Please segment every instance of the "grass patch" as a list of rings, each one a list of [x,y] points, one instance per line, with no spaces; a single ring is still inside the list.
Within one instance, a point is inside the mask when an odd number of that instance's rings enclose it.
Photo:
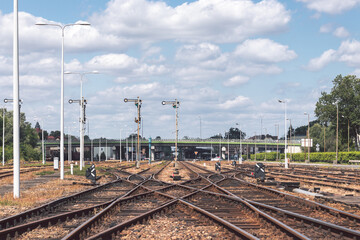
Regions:
[[[80,176],[85,176],[86,170],[86,169],[90,167],[90,165],[85,165],[82,170],[80,170],[80,166],[78,165],[74,165],[73,170],[73,175]],[[67,171],[65,175],[71,175],[71,172],[69,171]]]
[[[12,201],[8,199],[2,199],[4,200],[0,200],[0,206],[10,206],[14,205],[13,201]]]
[[[44,171],[36,173],[36,175],[44,176],[45,175],[51,175],[55,173],[55,171]]]

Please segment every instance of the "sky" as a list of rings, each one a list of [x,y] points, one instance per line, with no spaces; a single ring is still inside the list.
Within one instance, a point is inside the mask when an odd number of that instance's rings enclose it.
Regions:
[[[276,135],[275,125],[279,125],[280,136],[284,136],[284,104],[279,104],[278,99],[287,101],[287,117],[295,128],[307,124],[307,112],[312,120],[316,119],[314,113],[315,105],[322,91],[331,92],[332,81],[337,75],[360,74],[360,30],[356,24],[360,19],[360,0],[206,0],[190,1],[168,0],[159,1],[139,0],[53,0],[19,1],[20,97],[23,101],[21,109],[33,125],[38,120],[43,128],[49,132],[60,129],[61,30],[56,27],[34,25],[38,23],[72,24],[81,21],[89,22],[92,26],[68,26],[64,30],[65,72],[89,72],[96,71],[100,73],[83,75],[83,94],[88,103],[86,109],[88,124],[86,132],[91,138],[104,137],[117,139],[128,135],[136,130],[136,108],[133,103],[124,103],[123,98],[141,98],[142,104],[141,111],[144,137],[173,139],[175,135],[175,110],[169,105],[160,105],[163,100],[180,100],[179,114],[179,137],[206,138],[226,131],[232,127],[239,127],[249,136],[260,133]],[[13,1],[0,1],[0,98],[12,98],[12,83]],[[80,99],[80,75],[68,73],[65,77],[65,133],[79,135],[79,105],[68,103],[68,99]],[[12,109],[10,103],[7,108]]]

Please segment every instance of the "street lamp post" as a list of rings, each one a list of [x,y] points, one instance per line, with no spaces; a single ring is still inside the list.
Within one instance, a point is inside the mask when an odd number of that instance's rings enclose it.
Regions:
[[[124,101],[125,103],[130,102],[134,102],[134,103],[137,108],[137,118],[135,118],[135,122],[137,123],[137,146],[136,163],[136,168],[139,168],[140,166],[140,155],[139,157],[140,151],[140,139],[139,132],[141,120],[141,116],[140,112],[142,101],[138,96],[137,99],[129,99],[125,98]]]
[[[278,130],[276,131],[277,135],[277,147],[276,156],[276,160],[278,160],[278,155],[279,149],[278,151],[279,143],[279,124],[275,124],[275,130]]]
[[[2,164],[4,167],[5,163],[5,143],[4,145],[5,139],[5,107],[3,107],[3,124],[2,139]]]
[[[180,103],[176,98],[175,101],[162,101],[162,105],[172,105],[175,110],[175,160],[175,167],[177,167],[178,151],[178,146],[177,148],[178,142],[178,110]]]
[[[43,25],[54,26],[58,27],[61,29],[62,37],[61,60],[61,110],[60,129],[61,134],[60,139],[60,179],[63,180],[64,178],[64,31],[66,27],[72,26],[76,25],[89,26],[90,24],[86,22],[77,22],[79,23],[67,24],[66,25],[47,23],[36,23],[36,25],[45,26]]]
[[[308,141],[308,156],[307,163],[310,163],[310,132],[309,117],[309,113],[306,112],[303,114],[308,116],[308,129],[307,133]]]
[[[284,123],[284,127],[285,143],[285,147],[284,151],[285,155],[285,167],[287,170],[288,166],[287,151],[287,137],[286,128],[287,130],[286,123],[286,118],[287,120],[286,113],[286,101],[284,100],[278,100],[279,103],[284,103],[285,107],[285,112]]]
[[[13,133],[13,189],[13,198],[20,198],[20,116],[19,93],[19,35],[18,12],[18,0],[14,0],[13,20],[13,82]]]

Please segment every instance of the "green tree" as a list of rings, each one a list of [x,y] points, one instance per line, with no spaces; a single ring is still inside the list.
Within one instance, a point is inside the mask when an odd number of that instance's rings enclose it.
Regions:
[[[240,135],[240,130],[237,128],[230,128],[228,132],[225,132],[224,138],[227,139],[227,138],[232,139],[239,139]],[[246,133],[242,131],[241,132],[241,139],[245,139],[246,135]]]
[[[50,132],[50,136],[53,136],[55,139],[60,138],[61,132],[57,130],[56,131],[52,131]]]
[[[331,127],[336,129],[337,117],[337,107],[338,105],[339,129],[339,149],[343,149],[347,146],[348,122],[350,129],[350,142],[355,141],[355,145],[358,146],[358,141],[357,137],[360,132],[360,92],[360,79],[352,75],[344,76],[338,75],[333,81],[333,87],[330,93],[322,92],[321,96],[316,104],[315,113],[322,125],[331,123]]]

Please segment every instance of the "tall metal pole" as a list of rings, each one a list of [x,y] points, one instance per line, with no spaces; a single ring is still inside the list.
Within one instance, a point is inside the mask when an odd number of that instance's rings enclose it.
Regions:
[[[291,142],[292,144],[291,140],[292,132],[292,128],[291,119],[287,119],[289,120],[289,125],[290,123],[289,128],[289,146],[290,156],[290,160],[292,160],[292,149]]]
[[[228,163],[230,159],[229,158],[230,154],[229,141],[229,131],[228,134]]]
[[[45,154],[44,149],[45,151],[44,146],[44,136],[43,125],[42,127],[42,164],[45,164]],[[41,123],[43,124],[43,122]]]
[[[94,150],[93,143],[93,139],[91,139],[91,151],[90,149],[91,155],[91,162],[93,162],[93,148]]]
[[[119,147],[120,147],[119,152],[120,156],[119,157],[121,163],[122,161],[122,152],[121,139],[122,135],[121,137],[121,128],[120,130],[120,134]]]
[[[132,137],[131,150],[131,157],[132,163],[134,159],[133,158],[133,135],[132,133]]]
[[[3,167],[5,163],[5,143],[4,145],[5,141],[5,107],[3,107],[3,124],[2,139],[2,163]]]
[[[349,118],[348,120],[348,153],[349,151]]]
[[[219,133],[219,139],[220,137],[219,146],[219,160],[223,159],[222,158],[221,142],[222,138],[221,137],[221,133]]]
[[[177,101],[178,103],[177,99],[175,99],[176,105],[175,103],[176,117],[176,132],[175,147],[175,166],[177,166],[178,152],[178,106]]]
[[[141,155],[140,150],[140,125],[141,121],[140,116],[140,101],[139,97],[137,97],[138,103],[137,109],[138,111],[137,116],[138,114],[137,118],[138,122],[137,120],[137,152],[136,163],[136,167],[139,168],[140,166],[140,159],[141,161],[140,153]]]
[[[326,132],[326,128],[324,123],[324,153],[326,150],[326,143],[325,139],[326,135],[325,137]]]
[[[264,127],[265,131],[265,162],[267,159],[267,139],[266,141],[267,129],[265,128]]]
[[[241,134],[241,128],[240,124],[236,123],[236,125],[239,125],[239,144],[240,142],[239,149],[239,164],[242,164],[242,142],[241,137],[242,139]]]
[[[284,125],[284,129],[285,141],[285,147],[284,151],[285,155],[285,167],[287,170],[288,166],[287,151],[287,126],[286,121],[287,117],[286,114],[287,116],[286,101],[284,100],[278,100],[279,103],[284,103],[285,107]]]
[[[255,139],[254,137],[255,142],[255,146],[254,150],[255,154],[255,162],[256,160],[256,131],[255,133]]]
[[[101,150],[101,137],[99,137],[99,152],[98,154],[99,158],[98,160],[100,163],[101,159],[101,152],[100,154]]]
[[[310,163],[310,144],[311,146],[310,141],[310,130],[309,117],[309,113],[308,115],[308,145],[309,143],[308,148],[308,163]]]
[[[333,164],[337,164],[338,162],[338,111],[339,113],[338,108],[338,103],[336,103],[337,111],[337,121],[336,136],[336,159],[333,163]]]
[[[71,152],[72,154],[71,143],[71,135],[69,132],[68,137],[68,162],[71,162],[72,161],[72,157]]]
[[[277,124],[275,124],[275,127],[277,127],[277,149],[276,160],[278,160],[278,156],[279,150],[278,151],[279,145],[279,125]]]
[[[175,167],[177,167],[178,151],[178,108],[180,103],[176,98],[175,101],[162,101],[162,105],[164,105],[171,104],[175,110],[175,155],[174,159],[175,163]]]
[[[14,20],[13,24],[14,28],[13,33],[13,160],[13,198],[20,198],[20,116],[19,93],[19,39],[18,34],[19,36],[18,21],[18,0],[14,0]]]
[[[201,120],[201,116],[199,116],[200,126],[200,139],[202,139],[202,129]]]
[[[37,23],[36,25],[48,25],[60,27],[62,32],[62,38],[61,59],[61,107],[60,128],[60,133],[61,131],[60,140],[60,179],[63,180],[64,178],[64,29],[69,26],[77,25],[81,25],[88,26],[91,24],[87,23],[79,23],[62,25],[58,24]]]
[[[109,160],[106,158],[108,157],[107,152],[108,154],[107,143],[107,137],[105,140],[106,145],[105,146],[105,158],[106,156],[105,161]]]
[[[61,111],[60,130],[61,134],[60,135],[60,179],[63,180],[64,178],[64,27],[65,29],[64,25],[61,29],[62,29],[62,39],[61,58]]]
[[[126,161],[130,161],[129,160],[128,151],[129,153],[128,146],[128,137],[126,137],[126,157]],[[127,131],[125,135],[126,136],[127,136]]]

